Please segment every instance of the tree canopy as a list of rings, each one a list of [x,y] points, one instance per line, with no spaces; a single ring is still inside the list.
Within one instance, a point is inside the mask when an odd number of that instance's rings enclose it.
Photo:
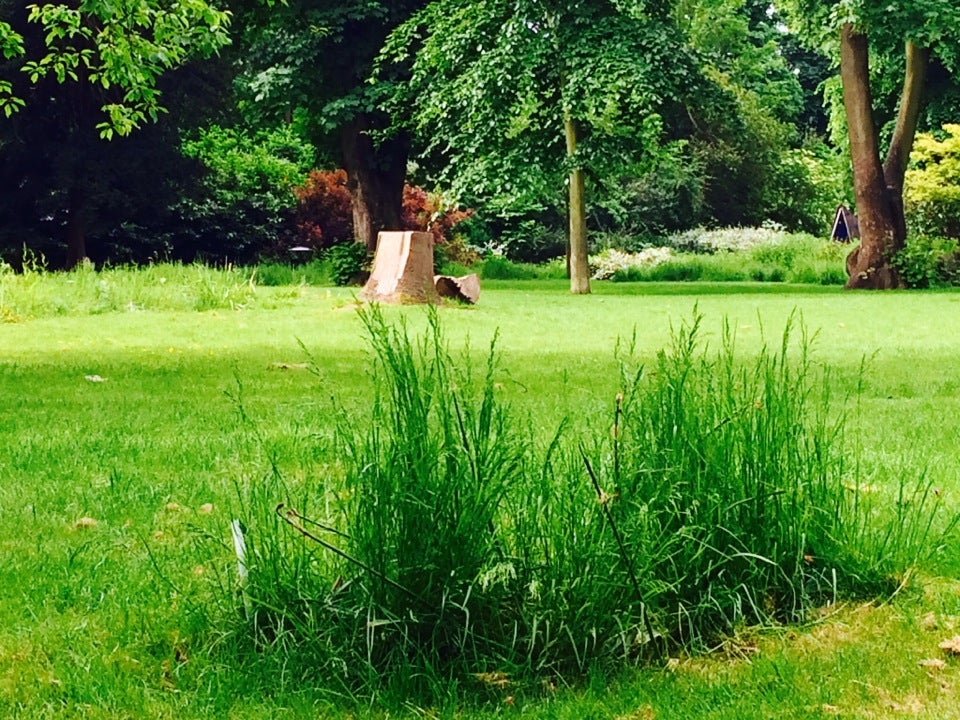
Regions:
[[[407,167],[409,141],[403,134],[375,141],[374,135],[390,126],[393,120],[383,101],[391,83],[402,79],[403,68],[384,69],[380,84],[368,83],[374,62],[390,32],[425,3],[421,0],[379,1],[361,0],[290,0],[270,10],[255,2],[237,13],[241,29],[237,35],[242,51],[239,55],[238,102],[242,115],[255,124],[283,122],[292,119],[302,124],[311,141],[339,166],[345,167],[353,201],[355,238],[373,250],[378,230],[384,227],[400,227],[401,198]]]
[[[97,126],[101,136],[108,139],[115,134],[126,135],[163,111],[157,82],[163,73],[182,65],[193,57],[210,55],[228,43],[229,13],[203,0],[142,0],[120,4],[103,0],[85,0],[77,6],[53,3],[26,6],[26,20],[42,29],[42,40],[35,47],[7,22],[0,23],[0,45],[6,58],[26,57],[21,69],[33,83],[52,75],[60,84],[69,81],[86,84],[104,93],[101,109],[105,117]],[[22,98],[15,94],[10,79],[0,83],[0,101],[8,115],[24,105]]]
[[[433,176],[456,194],[484,199],[505,211],[533,207],[556,198],[569,174],[571,233],[571,272],[575,292],[586,292],[586,248],[581,171],[596,178],[643,168],[660,152],[663,113],[677,112],[683,96],[698,84],[698,70],[668,18],[641,3],[509,1],[435,0],[392,34],[382,59],[410,64],[410,81],[397,87],[391,102],[397,116],[406,108],[401,127],[422,139],[422,158],[435,171]]]

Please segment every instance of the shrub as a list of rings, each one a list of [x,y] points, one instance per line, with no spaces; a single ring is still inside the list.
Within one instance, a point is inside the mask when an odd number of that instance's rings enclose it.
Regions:
[[[435,245],[441,245],[451,239],[453,229],[473,214],[472,210],[464,210],[445,204],[441,195],[437,193],[430,193],[419,187],[406,184],[403,191],[402,214],[403,229],[430,232],[433,236]]]
[[[565,260],[561,258],[548,263],[537,264],[513,262],[501,256],[491,255],[482,261],[480,268],[480,274],[484,279],[499,280],[560,279],[567,277]]]
[[[329,262],[331,278],[336,285],[340,286],[364,283],[370,268],[371,256],[363,244],[350,241],[336,245],[328,249],[324,258]]]
[[[909,238],[904,248],[899,251],[892,260],[892,264],[896,267],[906,286],[914,288],[923,288],[954,285],[960,283],[960,247],[957,240],[923,235],[914,235]]]
[[[550,227],[533,220],[523,220],[513,227],[506,229],[500,237],[500,242],[503,254],[510,260],[529,263],[540,263],[566,255],[567,237],[565,229]]]
[[[492,255],[484,260],[481,267],[481,274],[484,279],[516,280],[529,279],[533,279],[536,274],[533,268],[528,265],[515,263],[501,256]]]
[[[703,203],[703,182],[702,171],[698,164],[690,155],[688,148],[683,143],[673,143],[662,150],[654,167],[641,176],[603,180],[600,190],[600,197],[594,212],[609,216],[609,220],[620,232],[650,238],[680,231],[695,225],[702,219]]]
[[[665,244],[681,251],[696,253],[710,253],[747,251],[758,246],[777,243],[789,237],[782,227],[770,225],[752,228],[740,227],[712,228],[698,227],[667,237]]]
[[[278,239],[285,236],[296,202],[294,188],[303,181],[313,158],[314,149],[286,126],[269,131],[250,133],[241,129],[212,126],[182,144],[183,154],[200,162],[207,170],[200,190],[182,199],[176,209],[178,220],[168,231],[170,249],[177,258],[192,253],[211,259],[247,262],[276,244]]]
[[[636,253],[628,253],[611,248],[589,258],[589,263],[593,272],[592,277],[599,280],[610,279],[615,275],[625,273],[630,267],[649,268],[670,260],[675,255],[670,248],[648,248]]]
[[[304,185],[295,189],[298,200],[297,217],[297,226],[300,242],[311,247],[322,248],[353,240],[352,200],[348,187],[348,179],[345,170],[339,169],[332,171],[311,171]],[[440,245],[452,238],[452,229],[472,215],[473,210],[465,210],[445,205],[440,194],[430,193],[419,187],[405,184],[403,188],[401,215],[401,229],[429,232],[433,235],[435,245]]]
[[[253,134],[237,128],[223,128],[216,124],[199,132],[196,138],[183,141],[182,151],[185,156],[198,159],[208,168],[216,197],[225,204],[256,196],[263,206],[272,210],[286,209],[291,205],[293,188],[303,181],[305,170],[313,161],[313,148],[286,126]]]
[[[438,268],[451,263],[466,266],[471,266],[479,264],[482,258],[478,250],[468,245],[464,237],[458,233],[442,245],[435,245],[435,263]]]
[[[818,140],[806,144],[801,148],[792,152],[796,160],[803,164],[815,192],[804,200],[802,215],[805,219],[794,229],[804,231],[819,237],[827,237],[837,206],[846,203],[853,193],[851,171],[848,159],[844,154]]]
[[[905,212],[909,226],[919,234],[960,239],[960,124],[945,124],[943,128],[944,138],[940,141],[933,134],[922,133],[917,136],[911,156],[912,166],[906,173],[904,194]]]
[[[745,281],[838,284],[845,282],[844,260],[845,246],[801,234],[788,234],[779,229],[767,228],[731,228],[719,230],[694,229],[668,238],[668,245],[661,250],[671,251],[670,255],[658,255],[655,262],[631,260],[646,257],[621,254],[616,255],[622,266],[613,267],[609,277],[616,281]],[[688,251],[681,253],[672,253],[672,246]]]
[[[309,173],[304,184],[294,190],[297,199],[296,222],[298,243],[317,249],[329,247],[336,244],[352,241],[354,236],[351,196],[347,186],[347,175],[343,169],[332,171],[313,170]]]
[[[464,242],[468,247],[480,249],[488,247],[493,243],[494,237],[494,233],[489,222],[475,212],[469,216],[463,219],[457,224],[456,234],[462,237]]]
[[[264,286],[308,285],[315,286],[327,285],[332,282],[331,271],[331,265],[329,261],[313,260],[308,263],[293,265],[288,263],[262,262],[256,266],[254,276],[258,284]]]
[[[253,134],[237,128],[225,128],[215,125],[200,131],[197,137],[183,141],[182,151],[185,156],[200,160],[209,171],[208,181],[214,199],[226,207],[239,202],[254,200],[265,209],[275,213],[291,208],[294,200],[293,189],[303,181],[306,170],[313,161],[313,148],[286,126]]]

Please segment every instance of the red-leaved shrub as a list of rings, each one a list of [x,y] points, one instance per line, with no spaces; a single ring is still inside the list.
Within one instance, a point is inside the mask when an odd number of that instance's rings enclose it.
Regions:
[[[298,202],[296,224],[299,242],[315,249],[324,248],[353,239],[353,219],[350,193],[347,187],[347,173],[341,169],[333,171],[311,171],[304,185],[294,189]]]
[[[320,249],[353,239],[353,219],[350,193],[347,186],[347,174],[343,169],[332,171],[311,171],[304,185],[294,190],[298,201],[296,220],[298,242],[316,249]],[[473,214],[472,210],[444,208],[441,195],[426,192],[421,187],[405,184],[403,191],[401,225],[399,229],[425,231],[433,234],[435,243],[440,244],[451,237],[451,230],[455,225]]]
[[[444,208],[441,195],[429,193],[418,186],[413,186],[406,184],[403,191],[402,214],[402,220],[405,230],[415,230],[433,233],[435,244],[442,244],[452,236],[451,231],[455,225],[473,214],[473,209],[461,210],[457,208]]]

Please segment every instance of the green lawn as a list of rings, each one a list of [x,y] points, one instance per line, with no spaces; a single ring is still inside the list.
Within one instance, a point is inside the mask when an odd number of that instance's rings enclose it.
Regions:
[[[295,682],[275,663],[267,664],[218,641],[217,614],[207,606],[212,586],[204,574],[212,536],[229,543],[228,524],[237,505],[237,488],[266,476],[271,455],[292,484],[308,485],[323,469],[329,445],[331,398],[361,408],[370,398],[367,357],[349,290],[258,288],[240,310],[141,309],[124,311],[65,301],[49,312],[8,311],[0,330],[0,711],[3,717],[224,718],[431,716],[562,718],[960,717],[960,663],[937,648],[939,642],[960,632],[960,539],[923,570],[923,580],[889,604],[833,608],[821,622],[788,630],[746,632],[715,656],[677,659],[669,667],[628,672],[614,681],[595,677],[569,689],[508,688],[464,695],[463,702],[435,709],[371,708]],[[816,336],[814,358],[833,370],[839,395],[855,393],[861,362],[868,358],[862,392],[848,401],[866,479],[882,491],[894,477],[928,471],[954,511],[960,491],[960,294],[952,292],[860,294],[819,287],[744,284],[596,284],[594,296],[570,297],[563,282],[490,282],[475,308],[443,307],[440,316],[450,344],[483,354],[496,331],[503,362],[500,392],[546,435],[564,416],[576,423],[610,412],[616,390],[615,345],[634,334],[639,356],[649,359],[669,341],[670,329],[700,309],[708,339],[718,343],[725,318],[747,357],[767,340],[775,346],[794,312]],[[427,324],[422,308],[388,308],[388,317],[403,316],[413,329]],[[917,665],[930,657],[947,660],[943,669]],[[307,350],[320,375],[304,370]]]

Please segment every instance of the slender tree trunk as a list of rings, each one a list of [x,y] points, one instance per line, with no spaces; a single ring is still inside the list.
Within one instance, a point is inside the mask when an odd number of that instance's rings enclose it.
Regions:
[[[574,166],[570,173],[569,182],[569,220],[568,267],[572,294],[585,294],[590,293],[585,196],[585,186],[583,172],[580,167]],[[576,122],[571,116],[569,111],[565,111],[564,124],[568,160],[574,157],[577,148],[578,130]]]
[[[905,175],[916,133],[919,115],[921,109],[930,55],[930,48],[920,47],[908,40],[905,51],[906,63],[904,84],[898,110],[898,116],[891,143],[884,165],[884,178],[893,203],[897,230],[895,251],[901,249],[905,241],[907,232],[904,211],[903,195]]]
[[[360,116],[341,130],[341,143],[344,167],[348,177],[348,185],[352,198],[354,236],[356,241],[362,243],[371,251],[375,251],[378,233],[382,230],[402,230],[402,199],[409,145],[405,137],[392,138],[377,144],[369,134],[372,124],[366,116]]]
[[[895,216],[895,203],[891,200],[880,159],[877,134],[872,115],[872,101],[869,82],[868,38],[857,32],[851,24],[845,24],[841,31],[841,76],[853,167],[854,185],[861,239],[860,246],[847,257],[848,288],[886,289],[900,286],[899,276],[888,260],[898,245],[898,223]]]
[[[84,212],[86,198],[83,190],[79,183],[75,183],[68,192],[68,215],[65,234],[67,245],[66,269],[72,269],[87,259]]]

